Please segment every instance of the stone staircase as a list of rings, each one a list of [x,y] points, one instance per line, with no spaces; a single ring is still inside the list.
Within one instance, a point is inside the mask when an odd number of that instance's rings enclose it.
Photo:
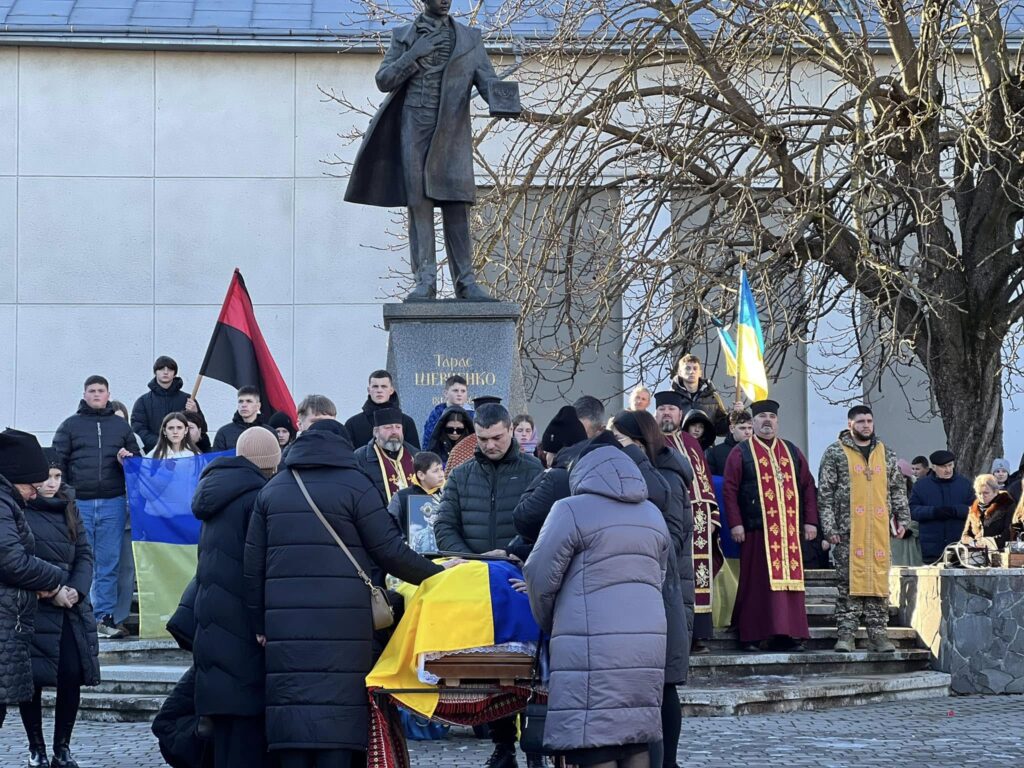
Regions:
[[[929,670],[930,652],[916,646],[916,635],[911,628],[889,626],[889,637],[897,646],[896,654],[882,654],[859,650],[851,655],[832,652],[837,635],[833,616],[836,593],[832,571],[808,571],[806,596],[811,636],[805,653],[740,653],[734,631],[717,629],[713,638],[706,642],[712,652],[691,657],[689,684],[678,689],[685,716],[727,716],[851,706],[867,703],[949,696],[950,676]],[[103,682],[100,686],[82,689],[81,719],[112,722],[149,721],[191,663],[191,657],[170,640],[100,640],[100,658]],[[53,707],[53,691],[44,692],[44,706]],[[865,632],[861,627],[856,636],[864,648]]]
[[[716,630],[713,638],[705,642],[711,653],[692,656],[688,684],[678,689],[685,716],[722,716],[832,708],[879,702],[949,696],[949,675],[930,670],[930,653],[917,645],[916,633],[911,628],[892,626],[888,628],[889,639],[898,647],[896,653],[884,654],[862,650],[866,645],[866,632],[862,627],[857,630],[858,650],[851,654],[832,652],[837,635],[834,617],[836,592],[834,572],[827,570],[806,572],[806,604],[811,636],[804,653],[739,652],[736,634],[730,630]]]

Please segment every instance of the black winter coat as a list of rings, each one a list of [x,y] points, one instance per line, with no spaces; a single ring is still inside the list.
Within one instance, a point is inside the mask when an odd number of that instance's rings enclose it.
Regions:
[[[109,404],[104,409],[93,409],[82,400],[76,414],[64,420],[54,435],[53,446],[59,457],[67,484],[75,488],[77,498],[84,500],[115,498],[126,494],[123,469],[116,456],[123,447],[138,457],[141,453],[129,422],[117,415]]]
[[[67,625],[73,632],[83,674],[82,684],[88,686],[100,684],[100,673],[95,616],[89,598],[94,569],[94,558],[81,520],[76,511],[76,539],[72,541],[67,528],[65,512],[68,503],[74,504],[72,490],[65,485],[52,500],[40,496],[26,504],[25,516],[35,540],[36,556],[60,568],[63,574],[61,583],[76,590],[81,598],[72,609],[64,609],[47,600],[39,600],[31,649],[34,685],[42,687],[56,687],[61,638],[67,616]]]
[[[972,482],[964,475],[954,474],[949,480],[943,480],[932,474],[921,478],[915,483],[909,502],[911,518],[919,523],[919,535],[923,558],[928,563],[940,558],[946,545],[959,541],[969,510],[975,499]]]
[[[49,591],[60,585],[64,574],[59,568],[34,556],[35,541],[23,512],[24,504],[19,493],[4,477],[0,475],[0,704],[10,704],[31,700],[34,690],[29,648],[37,605],[36,591]]]
[[[668,504],[662,508],[673,545],[673,551],[670,556],[663,592],[668,624],[666,652],[666,684],[683,684],[687,681],[695,602],[695,584],[692,554],[693,526],[692,504],[687,488],[688,478],[692,478],[692,470],[680,452],[666,447],[656,457],[655,466],[669,487]]]
[[[268,480],[248,458],[235,456],[215,459],[204,470],[192,501],[192,514],[203,523],[198,547],[197,586],[195,609],[196,627],[193,650],[196,673],[196,711],[198,715],[222,715],[255,716],[263,713],[264,654],[256,639],[246,607],[243,565],[246,534],[257,495]]]
[[[473,459],[457,467],[451,472],[443,492],[435,525],[435,536],[440,551],[481,554],[496,549],[506,549],[516,535],[512,514],[523,493],[543,470],[539,460],[522,453],[514,438],[504,457],[497,462],[490,461],[478,447]]]
[[[370,442],[362,445],[354,451],[354,457],[360,468],[372,481],[380,493],[384,504],[388,504],[384,477],[382,473],[380,464],[373,448],[373,438]],[[405,452],[411,457],[418,451],[416,447],[407,442],[403,446]]]
[[[377,404],[368,398],[364,404],[361,411],[348,419],[344,424],[351,438],[353,446],[364,446],[373,439],[373,416],[376,411],[385,408],[400,408],[398,396],[395,392],[386,404]],[[415,421],[407,414],[402,413],[403,439],[419,450],[421,445],[420,437]]]
[[[198,719],[194,706],[196,671],[193,665],[185,673],[165,700],[152,724],[151,729],[158,741],[159,748],[164,761],[172,768],[213,768],[213,750],[208,742],[199,737],[196,732]]]
[[[699,379],[696,393],[690,393],[678,375],[671,380],[672,389],[682,397],[684,401],[683,414],[695,409],[703,411],[713,422],[718,436],[723,436],[729,434],[729,414],[713,383],[703,378]]]
[[[369,724],[365,678],[374,663],[372,621],[369,592],[349,561],[305,501],[290,470],[272,478],[258,495],[247,536],[244,563],[248,607],[253,631],[266,636],[266,725],[269,749],[366,749]],[[417,555],[405,545],[396,521],[388,514],[375,487],[358,466],[347,440],[329,431],[309,431],[296,441],[287,457],[288,470],[297,469],[321,511],[367,573],[372,563],[414,585],[441,571],[441,567]]]
[[[136,399],[131,412],[131,427],[143,443],[143,449],[147,454],[155,447],[159,439],[161,425],[164,418],[171,412],[184,412],[186,403],[190,396],[188,392],[182,391],[183,383],[181,377],[175,377],[167,389],[160,386],[155,377],[148,384],[148,391]]]
[[[585,440],[573,445],[565,447],[557,453],[551,467],[536,476],[521,496],[519,501],[513,511],[513,522],[517,535],[508,547],[510,552],[525,562],[531,551],[542,526],[555,502],[570,496],[569,469],[589,441]]]
[[[254,426],[267,426],[262,414],[257,414],[255,421],[251,424],[244,421],[237,412],[233,416],[232,421],[218,429],[212,447],[212,452],[226,451],[234,449],[238,439],[245,430]]]
[[[708,470],[711,475],[724,476],[725,463],[731,451],[737,444],[736,440],[729,434],[722,443],[713,446],[705,450],[705,458],[708,466]]]
[[[179,601],[179,605],[166,624],[166,629],[181,649],[190,653],[192,652],[197,626],[195,614],[195,604],[198,585],[197,578],[193,577],[185,588]]]

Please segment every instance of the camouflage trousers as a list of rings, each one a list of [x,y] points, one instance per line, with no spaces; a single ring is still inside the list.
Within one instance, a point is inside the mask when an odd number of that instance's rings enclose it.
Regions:
[[[835,614],[839,636],[855,634],[862,616],[869,638],[885,636],[889,616],[888,599],[883,597],[850,596],[849,591],[850,580],[849,575],[849,542],[845,541],[832,545],[833,556],[837,578],[837,596]]]

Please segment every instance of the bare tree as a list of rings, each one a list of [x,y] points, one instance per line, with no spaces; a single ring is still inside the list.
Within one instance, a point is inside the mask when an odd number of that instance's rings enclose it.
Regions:
[[[926,373],[949,440],[965,468],[981,468],[1001,452],[1006,374],[1019,365],[1024,307],[1024,189],[1024,76],[1020,50],[1012,50],[1007,37],[1008,4],[993,0],[826,0],[754,0],[679,2],[668,0],[570,1],[557,6],[528,0],[509,0],[494,39],[507,40],[517,30],[518,71],[528,111],[521,122],[489,125],[478,158],[492,180],[486,209],[495,213],[478,248],[482,259],[501,254],[498,291],[523,303],[525,316],[557,315],[562,336],[557,355],[575,361],[622,307],[625,337],[639,349],[642,367],[656,365],[706,336],[713,316],[731,315],[742,254],[761,308],[770,362],[776,364],[796,344],[826,337],[824,318],[846,308],[855,314],[854,330],[829,342],[852,353],[854,383],[873,382],[877,371],[913,364]],[[613,229],[619,251],[607,269],[574,270],[572,253],[606,241]],[[604,230],[577,226],[597,198],[614,201]],[[545,340],[524,338],[525,353]],[[540,34],[523,36],[532,24]]]

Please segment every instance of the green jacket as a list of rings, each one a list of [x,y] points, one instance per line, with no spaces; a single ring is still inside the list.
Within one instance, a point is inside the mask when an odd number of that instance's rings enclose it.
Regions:
[[[847,430],[843,430],[836,441],[825,450],[820,464],[818,480],[818,505],[822,536],[827,538],[833,535],[850,536],[850,499],[851,487],[848,461],[844,446],[859,450]],[[908,526],[911,521],[904,479],[897,466],[897,458],[894,452],[885,446],[885,460],[888,482],[888,504],[890,517],[894,517],[899,525]],[[872,444],[872,451],[877,448],[877,442]]]

